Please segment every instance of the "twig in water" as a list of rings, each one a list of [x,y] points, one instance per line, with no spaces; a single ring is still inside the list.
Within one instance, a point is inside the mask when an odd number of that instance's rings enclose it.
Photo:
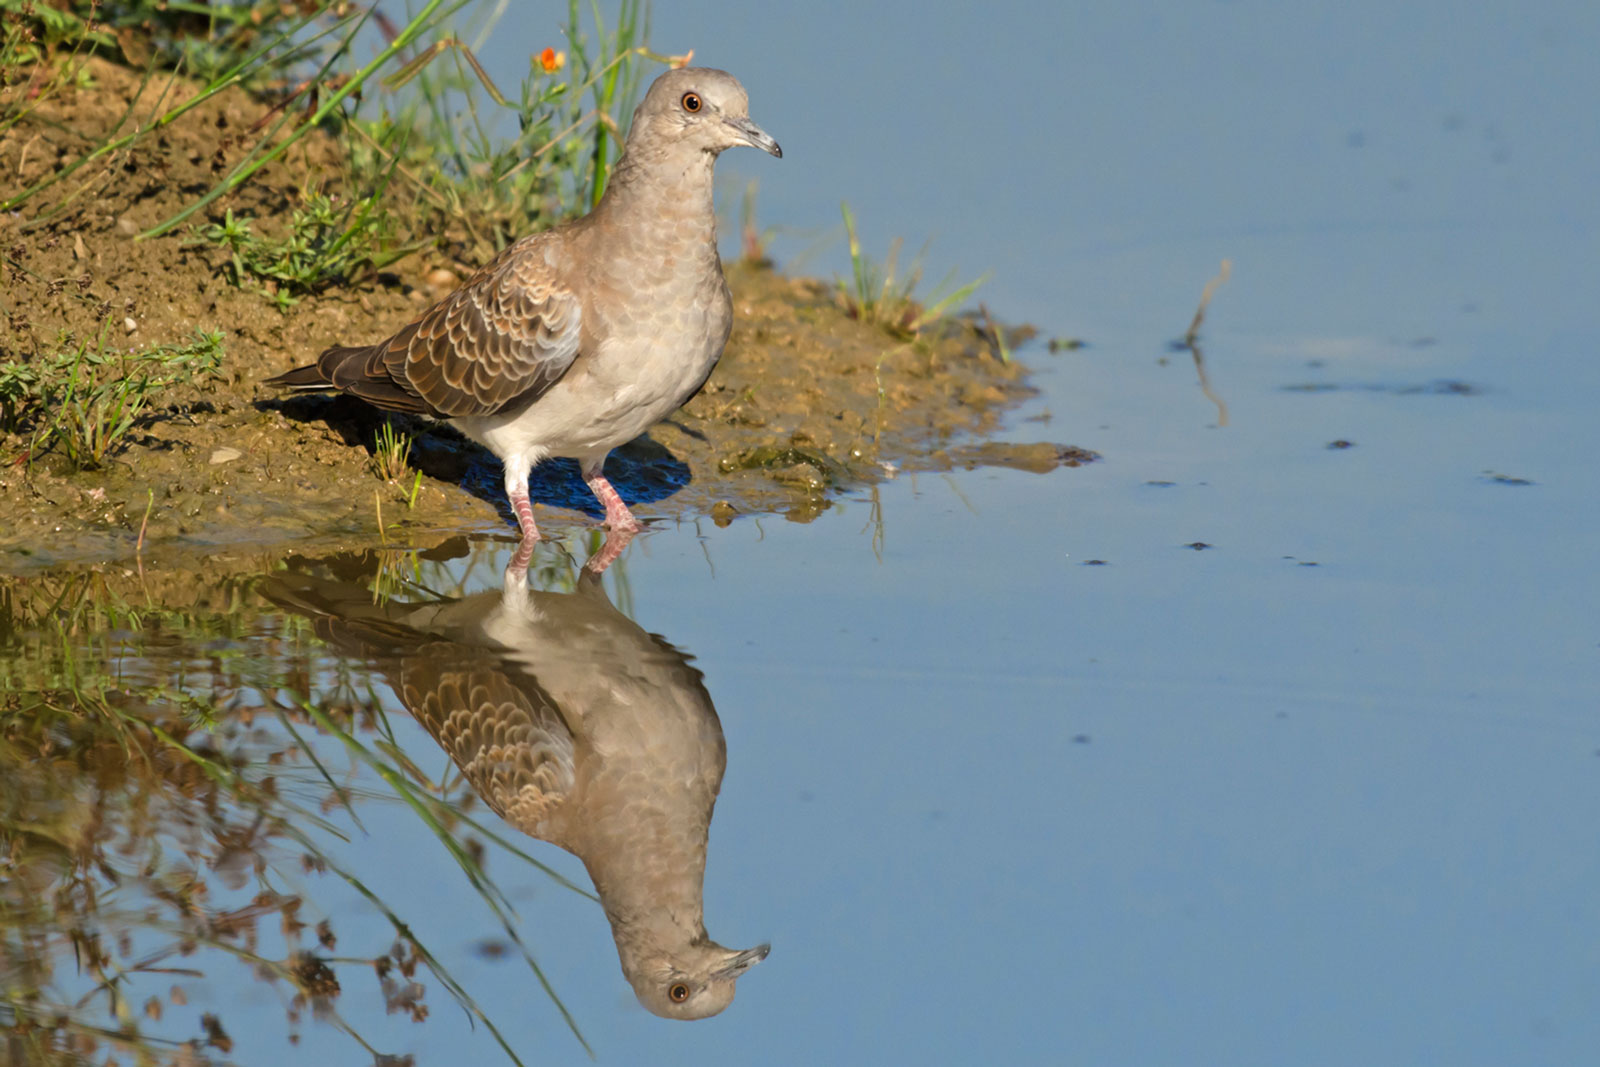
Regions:
[[[1212,389],[1204,363],[1204,357],[1198,342],[1198,332],[1203,322],[1208,305],[1216,289],[1228,280],[1231,270],[1231,260],[1224,259],[1221,264],[1218,274],[1208,282],[1203,291],[1195,316],[1181,344],[1191,352],[1202,393],[1218,408],[1218,427],[1227,427],[1229,420],[1228,409],[1225,401]]]
[[[1203,322],[1208,305],[1216,289],[1227,281],[1231,272],[1231,260],[1225,258],[1221,263],[1218,274],[1207,283],[1203,291],[1197,310],[1184,339],[1184,344],[1191,347],[1195,344],[1199,330]]]
[[[148,497],[147,508],[142,521],[136,544],[136,556],[142,552],[142,546],[146,531],[149,517],[153,504],[153,489],[147,489]]]

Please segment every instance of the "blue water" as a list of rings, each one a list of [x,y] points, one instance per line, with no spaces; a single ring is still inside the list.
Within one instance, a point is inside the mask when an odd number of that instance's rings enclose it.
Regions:
[[[643,1013],[625,989],[600,909],[531,878],[522,927],[603,1062],[684,1062],[752,1055],[761,1062],[873,1062],[1584,1063],[1597,1038],[1593,813],[1600,796],[1593,585],[1577,538],[1517,546],[1579,505],[1576,491],[1483,482],[1469,469],[1441,488],[1444,462],[1426,456],[1398,476],[1369,459],[1377,443],[1330,454],[1301,408],[1316,404],[1364,443],[1398,415],[1467,424],[1482,397],[1284,394],[1262,380],[1234,393],[1284,410],[1291,422],[1258,443],[1281,473],[1257,472],[1227,435],[1195,422],[1182,458],[1131,443],[1099,466],[1042,477],[1006,471],[885,485],[880,563],[863,501],[805,527],[776,520],[659,532],[636,544],[623,570],[636,621],[695,655],[728,737],[728,771],[711,836],[705,907],[710,934],[735,946],[771,939],[773,956],[741,980],[739,1000],[715,1021],[676,1025]],[[369,815],[368,861],[390,872],[390,902],[423,925],[487,1008],[540,1059],[581,1063],[581,1052],[517,964],[479,962],[467,951],[493,924],[442,857],[433,878],[406,877],[434,846],[412,819]],[[453,1012],[436,1001],[434,1020],[394,1035],[424,1063],[449,1063],[462,1040],[492,1061],[487,1035],[453,1033]],[[1375,515],[1370,500],[1416,492],[1420,506]],[[582,869],[549,849],[542,854],[581,883]]]
[[[1581,1063],[1599,1046],[1600,642],[1596,480],[1600,247],[1599,9],[1590,4],[1194,4],[930,6],[822,4],[751,14],[720,4],[661,4],[654,14],[656,46],[738,72],[785,159],[728,153],[722,171],[759,180],[762,220],[784,228],[773,251],[821,273],[844,268],[840,240],[811,253],[849,199],[870,250],[933,235],[929,274],[994,272],[982,295],[995,313],[1091,343],[1075,353],[1026,352],[1045,391],[1010,433],[1100,450],[1103,463],[1047,476],[983,471],[885,485],[882,561],[874,557],[864,502],[802,528],[770,521],[654,535],[628,558],[640,621],[696,653],[729,733],[730,771],[713,831],[707,911],[714,935],[775,944],[722,1019],[679,1029],[628,1008],[594,1026],[601,1061],[1233,1063]],[[1204,326],[1206,365],[1229,422],[1198,391],[1188,354],[1168,352],[1223,258],[1234,267]],[[620,985],[598,950],[596,1011],[612,1008]]]

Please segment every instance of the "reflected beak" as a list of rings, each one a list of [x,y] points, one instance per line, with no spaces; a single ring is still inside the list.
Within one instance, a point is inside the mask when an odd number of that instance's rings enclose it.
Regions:
[[[770,952],[770,944],[765,943],[753,948],[737,953],[713,973],[713,978],[724,979],[736,978],[751,967],[765,959]],[[774,143],[773,148],[777,147]]]
[[[782,149],[776,141],[749,118],[739,118],[725,117],[724,122],[735,130],[747,145],[761,149],[778,158],[782,158]]]

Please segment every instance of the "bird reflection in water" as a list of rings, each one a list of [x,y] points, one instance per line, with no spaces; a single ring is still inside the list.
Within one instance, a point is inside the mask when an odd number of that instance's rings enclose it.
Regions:
[[[769,953],[766,944],[741,952],[711,941],[703,923],[702,890],[709,825],[725,766],[725,741],[712,701],[689,657],[641,628],[612,606],[594,569],[584,568],[572,593],[530,591],[522,574],[510,568],[503,589],[455,599],[375,604],[367,586],[289,571],[271,577],[262,590],[271,600],[313,619],[318,633],[337,648],[370,660],[383,669],[404,706],[441,746],[490,808],[516,829],[575,854],[586,866],[611,926],[623,972],[644,1007],[666,1018],[697,1019],[717,1014],[733,1000],[737,978]]]

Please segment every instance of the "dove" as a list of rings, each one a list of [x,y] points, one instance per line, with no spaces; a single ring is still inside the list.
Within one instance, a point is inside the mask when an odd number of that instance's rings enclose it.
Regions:
[[[289,571],[267,578],[261,591],[275,603],[312,618],[316,632],[341,651],[372,661],[385,673],[402,705],[443,749],[490,808],[518,831],[569,851],[584,862],[610,925],[622,970],[642,1006],[667,1019],[697,1019],[715,1015],[733,1000],[738,978],[768,955],[770,945],[731,950],[710,939],[703,921],[703,884],[710,822],[726,764],[725,739],[713,703],[691,658],[634,623],[609,603],[598,573],[584,568],[573,593],[535,592],[508,576],[502,588],[460,599],[375,604],[367,586]]]
[[[384,340],[365,346],[332,346],[311,363],[269,379],[264,384],[296,391],[341,391],[386,410],[444,419],[502,460],[505,487],[525,545],[539,540],[527,484],[532,467],[553,455],[577,459],[584,480],[605,510],[605,525],[623,544],[643,527],[601,471],[606,455],[681,407],[706,383],[731,332],[733,306],[718,254],[712,170],[721,151],[749,145],[782,158],[780,145],[749,117],[747,92],[733,75],[712,68],[681,68],[660,74],[636,108],[624,146],[593,212],[555,228],[522,237],[442,300]]]

